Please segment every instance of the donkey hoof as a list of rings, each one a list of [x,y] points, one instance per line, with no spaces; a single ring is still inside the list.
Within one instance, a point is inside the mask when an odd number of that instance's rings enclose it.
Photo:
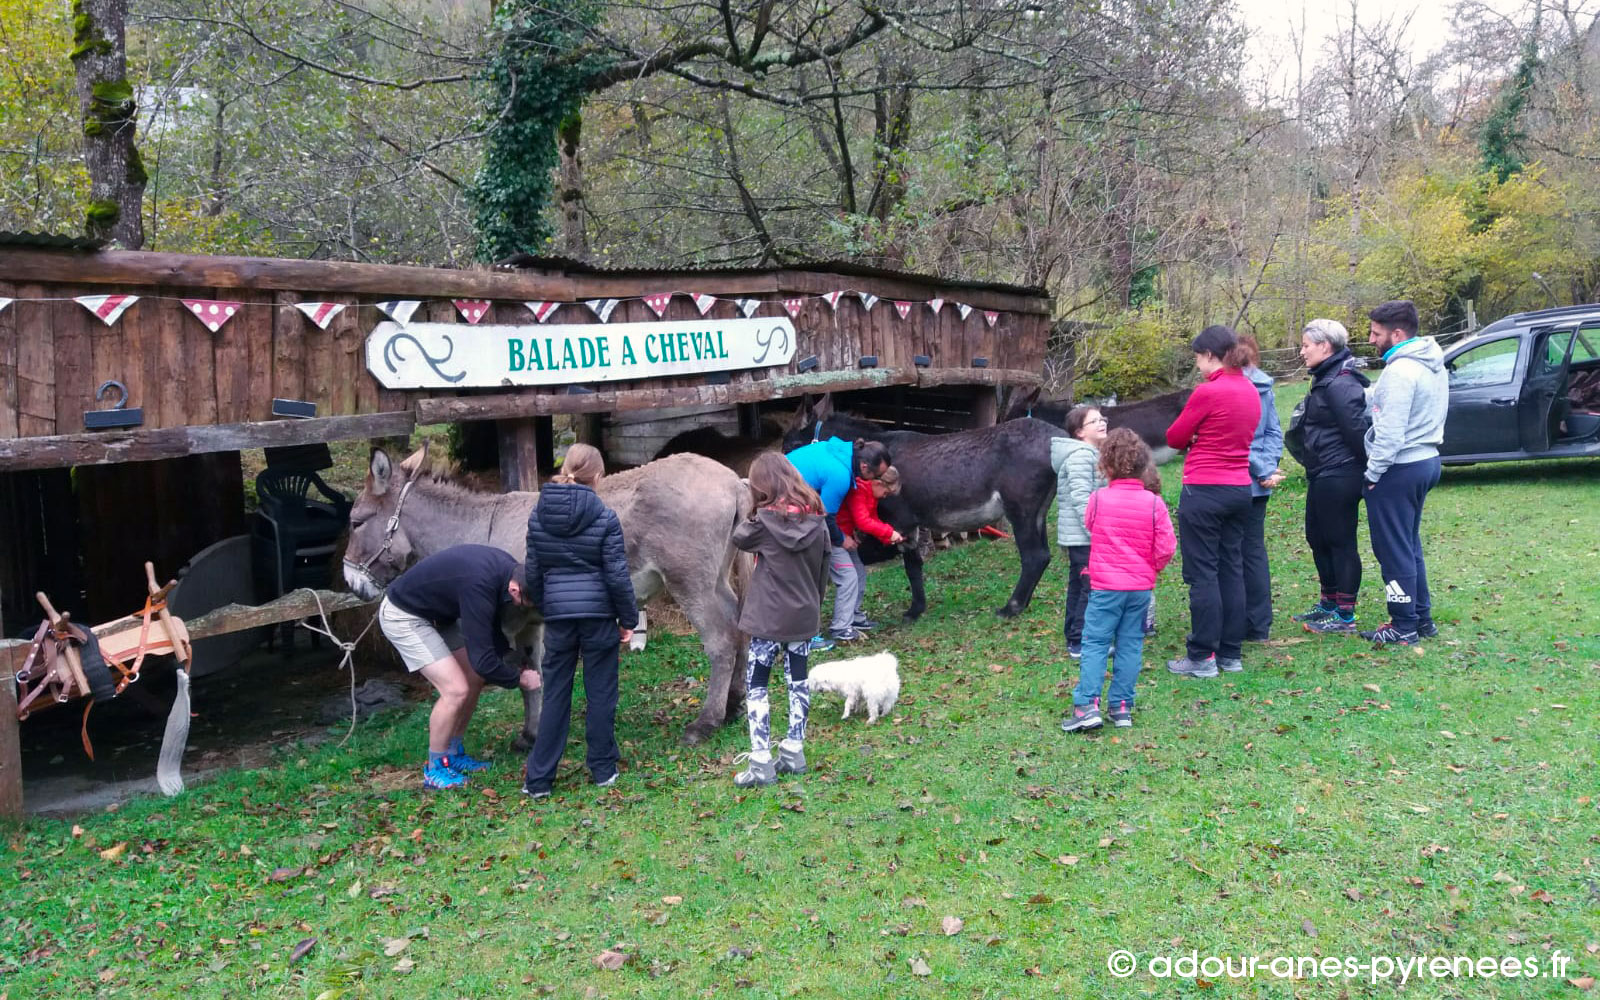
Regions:
[[[706,729],[691,725],[684,732],[681,741],[684,746],[697,746],[702,744],[706,741],[710,734]]]
[[[921,612],[915,613],[911,611],[907,611],[903,613],[901,620],[904,625],[913,625],[921,618]]]
[[[994,612],[999,617],[1005,619],[1013,618],[1021,614],[1026,608],[1010,603],[1006,604]]]
[[[513,750],[520,753],[525,753],[531,749],[534,743],[534,738],[525,732],[520,732],[513,741],[512,746]]]

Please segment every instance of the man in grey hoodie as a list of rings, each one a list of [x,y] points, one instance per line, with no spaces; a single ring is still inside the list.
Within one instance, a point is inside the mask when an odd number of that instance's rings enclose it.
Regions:
[[[1402,300],[1383,303],[1369,312],[1369,340],[1382,352],[1385,366],[1371,396],[1372,424],[1366,435],[1365,495],[1373,550],[1382,570],[1390,622],[1376,630],[1358,635],[1379,645],[1413,645],[1438,633],[1433,620],[1420,532],[1424,498],[1441,477],[1439,452],[1448,406],[1448,380],[1440,347],[1430,338],[1418,338],[1419,318],[1412,302]]]

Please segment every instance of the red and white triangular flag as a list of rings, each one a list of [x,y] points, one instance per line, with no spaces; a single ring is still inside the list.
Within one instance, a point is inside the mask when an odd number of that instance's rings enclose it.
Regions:
[[[136,302],[139,297],[132,295],[93,295],[77,297],[75,300],[86,308],[109,326],[114,325],[126,309]]]
[[[962,303],[955,303],[961,318],[965,320],[969,315],[972,310],[972,306]]]
[[[324,302],[296,303],[296,308],[322,330],[326,330],[329,324],[345,307],[344,303]]]
[[[986,322],[989,327],[994,327],[998,319],[999,313],[996,311],[984,311],[984,317]]]
[[[783,300],[783,307],[792,319],[796,319],[804,304],[804,298],[787,298]]]
[[[11,298],[0,298],[0,311],[2,311],[15,300]]]
[[[745,318],[749,318],[760,308],[763,300],[752,298],[737,299],[737,304],[741,313]]]
[[[907,318],[912,307],[912,302],[900,300],[895,300],[893,304],[897,312],[901,319]]]
[[[561,303],[550,301],[526,301],[522,304],[534,314],[539,323],[544,323],[558,309]]]
[[[878,297],[869,293],[859,291],[855,293],[867,311],[870,311],[873,306],[879,301]]]
[[[420,300],[390,300],[376,303],[376,308],[402,326],[406,325],[421,303]]]
[[[475,325],[488,313],[492,305],[490,301],[484,300],[456,299],[452,300],[454,305],[463,318],[470,324]]]
[[[824,294],[822,297],[827,301],[834,311],[837,311],[838,303],[844,292],[842,291],[833,291]]]
[[[614,299],[598,299],[588,300],[584,303],[602,323],[608,322],[610,316],[620,300]]]
[[[715,304],[718,299],[714,296],[702,293],[690,293],[690,296],[701,317],[705,316]]]
[[[939,314],[945,301],[941,298],[936,298],[926,302],[936,315]]]
[[[242,303],[216,300],[183,299],[183,304],[214,334],[242,307]]]
[[[648,294],[643,297],[644,302],[659,318],[663,316],[672,297],[673,293],[669,291]]]

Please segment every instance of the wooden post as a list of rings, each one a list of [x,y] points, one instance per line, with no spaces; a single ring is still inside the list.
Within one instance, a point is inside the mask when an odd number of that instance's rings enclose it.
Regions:
[[[496,421],[499,446],[499,465],[502,491],[533,491],[538,489],[539,459],[536,428],[534,418],[525,418]]]
[[[997,390],[993,387],[983,387],[976,390],[972,406],[973,428],[983,428],[993,426],[998,422],[998,401]]]
[[[24,814],[23,790],[20,748],[20,726],[13,665],[8,661],[0,658],[0,821],[20,821]],[[0,619],[0,637],[4,636],[3,619]]]
[[[534,426],[533,430],[536,465],[537,470],[540,474],[549,475],[554,473],[555,467],[553,416],[538,416],[533,418]],[[537,489],[538,485],[536,481],[526,489]]]

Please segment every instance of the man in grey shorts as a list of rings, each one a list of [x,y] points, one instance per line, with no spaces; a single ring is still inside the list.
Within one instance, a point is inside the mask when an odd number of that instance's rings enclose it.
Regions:
[[[426,788],[451,789],[465,784],[467,773],[484,769],[489,765],[466,754],[462,738],[486,683],[532,691],[541,688],[540,674],[532,668],[517,669],[506,662],[510,647],[502,628],[502,611],[511,605],[525,605],[519,563],[505,551],[484,545],[457,545],[419,561],[390,585],[378,612],[379,626],[412,672],[420,672],[439,694],[429,719],[429,752],[423,775]]]

